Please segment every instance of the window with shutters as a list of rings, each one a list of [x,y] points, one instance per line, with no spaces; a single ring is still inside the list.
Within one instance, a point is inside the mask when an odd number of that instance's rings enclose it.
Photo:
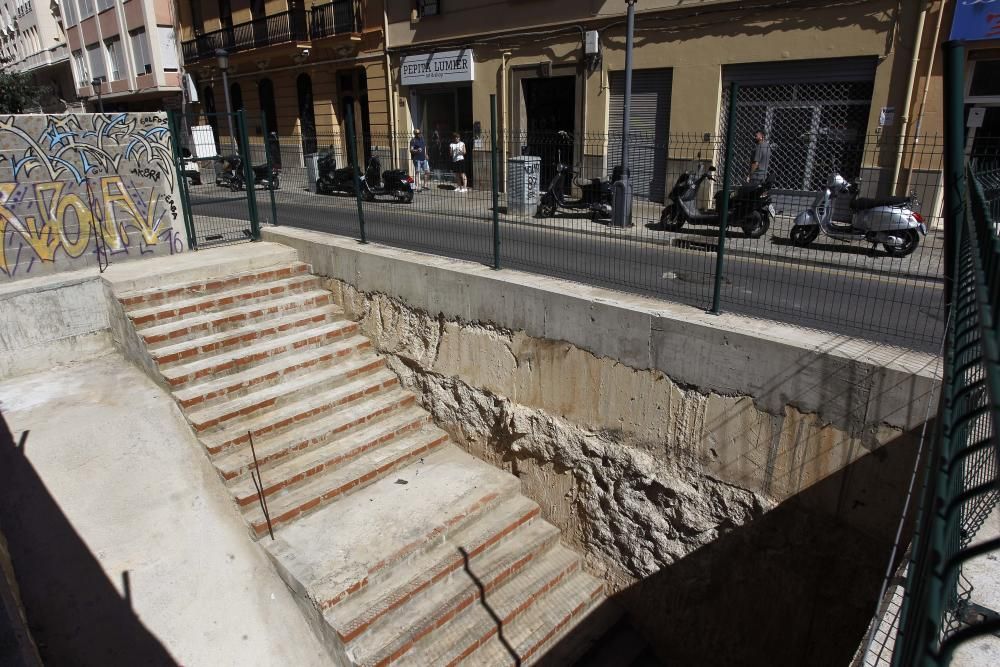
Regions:
[[[440,0],[418,0],[418,12],[421,17],[440,15]]]
[[[145,29],[140,29],[130,32],[130,39],[132,48],[133,58],[137,76],[152,73],[152,67],[149,47]]]
[[[79,2],[80,18],[83,19],[90,17],[94,14],[94,0],[78,0]]]
[[[76,0],[62,0],[61,4],[64,23],[65,27],[71,27],[77,25],[79,22],[79,18],[76,6]]]
[[[86,47],[87,54],[87,58],[91,80],[96,79],[102,82],[107,81],[107,75],[103,49],[100,43],[96,43]]]
[[[96,0],[97,8],[98,12],[104,11],[113,7],[114,5],[114,0]]]
[[[88,85],[90,80],[82,51],[78,50],[72,51],[73,67],[77,87],[84,87]]]
[[[107,61],[110,66],[110,81],[119,80],[125,78],[124,55],[122,49],[122,44],[120,39],[116,37],[108,40],[105,43],[108,58]]]

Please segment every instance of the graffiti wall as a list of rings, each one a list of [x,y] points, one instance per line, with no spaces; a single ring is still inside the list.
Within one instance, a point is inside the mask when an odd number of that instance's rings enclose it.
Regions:
[[[117,113],[109,114],[19,115],[0,117],[0,282],[90,266],[106,259],[111,263],[148,256],[178,253],[184,250],[184,234],[172,161],[171,141],[165,113]]]

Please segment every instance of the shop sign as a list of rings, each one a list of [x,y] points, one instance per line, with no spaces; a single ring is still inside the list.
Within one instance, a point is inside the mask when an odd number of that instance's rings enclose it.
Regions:
[[[461,82],[470,82],[474,80],[474,65],[473,52],[467,49],[452,51],[448,51],[406,56],[402,59],[401,72],[401,84],[406,86],[427,84]]]
[[[957,0],[951,32],[951,40],[977,40],[1000,39],[1000,0]]]

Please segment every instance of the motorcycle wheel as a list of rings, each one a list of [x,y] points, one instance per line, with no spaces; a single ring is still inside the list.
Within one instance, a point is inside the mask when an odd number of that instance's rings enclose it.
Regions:
[[[412,190],[401,190],[396,193],[396,196],[399,202],[408,204],[413,202],[414,194]]]
[[[902,230],[901,235],[903,242],[901,246],[893,246],[889,244],[882,244],[888,255],[892,257],[904,257],[914,252],[919,245],[920,240],[919,235],[916,229]]]
[[[375,197],[370,191],[365,188],[361,188],[361,197],[363,201],[370,202],[375,201]]]
[[[240,191],[242,188],[242,184],[237,180],[235,179],[230,182],[230,187],[231,191],[236,192]]]
[[[675,209],[673,205],[668,205],[662,210],[660,221],[660,226],[663,231],[673,232],[677,232],[681,230],[684,224],[684,219],[675,213]]]
[[[741,225],[741,227],[746,237],[753,239],[758,239],[765,235],[770,226],[770,214],[764,211],[753,211]]]
[[[792,227],[790,234],[790,238],[793,244],[798,247],[806,247],[816,239],[820,231],[818,225],[797,225]]]
[[[276,173],[270,181],[269,184],[271,190],[278,190],[280,187],[280,179]]]
[[[538,207],[537,213],[538,217],[547,218],[555,217],[554,216],[557,210],[557,205],[553,196],[547,193],[543,197],[541,202]]]

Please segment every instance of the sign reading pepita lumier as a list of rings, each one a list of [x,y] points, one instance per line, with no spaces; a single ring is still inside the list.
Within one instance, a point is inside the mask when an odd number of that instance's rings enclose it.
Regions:
[[[424,54],[408,55],[403,58],[401,68],[401,84],[406,86],[438,83],[469,82],[474,81],[474,62],[472,50],[467,49],[452,51],[446,51]]]

